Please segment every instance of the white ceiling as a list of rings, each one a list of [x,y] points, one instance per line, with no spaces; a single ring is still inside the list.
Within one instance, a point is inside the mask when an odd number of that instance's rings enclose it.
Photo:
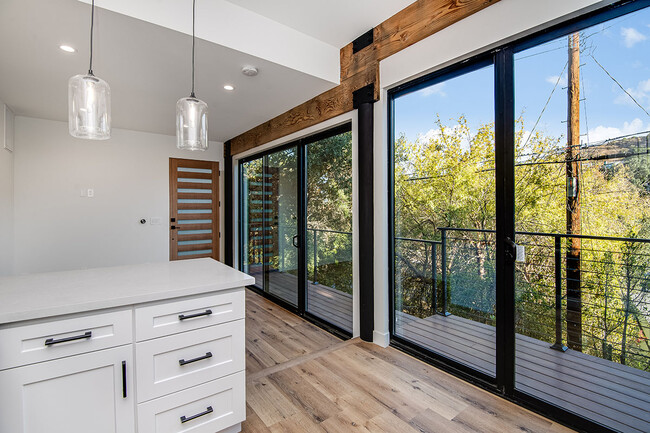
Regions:
[[[335,0],[302,2],[298,0],[229,0],[232,5],[222,0],[211,0],[212,9],[197,10],[197,37],[196,58],[196,94],[209,105],[209,134],[211,140],[222,141],[233,137],[311,98],[336,85],[339,48],[408,4],[409,0]],[[103,0],[96,3],[106,9],[96,9],[95,21],[94,73],[111,85],[113,127],[175,135],[175,102],[188,94],[190,85],[191,9],[183,17],[172,8],[185,3],[191,8],[189,0]],[[63,121],[67,121],[67,79],[88,69],[88,41],[90,6],[83,0],[0,0],[0,100],[10,106],[16,114]],[[244,77],[240,71],[243,65],[254,65],[261,71],[257,77]],[[127,8],[136,3],[140,9],[132,17],[112,11]],[[69,54],[57,48],[62,43],[77,48],[77,53]],[[159,14],[143,18],[143,5],[148,5]],[[229,93],[223,89],[225,83],[235,85],[235,91]],[[337,10],[346,10],[345,19],[336,20]],[[332,19],[335,25],[327,26],[320,23]],[[210,25],[231,19],[235,20],[222,25]],[[294,11],[288,15],[280,14],[284,10]],[[290,40],[285,44],[278,44],[277,40]]]
[[[271,19],[336,47],[340,49],[364,33],[411,4],[415,0],[226,0]]]

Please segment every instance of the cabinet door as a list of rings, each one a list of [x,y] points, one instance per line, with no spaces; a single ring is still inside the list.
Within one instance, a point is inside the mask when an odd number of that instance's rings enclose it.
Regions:
[[[0,372],[0,431],[18,433],[133,433],[135,428],[132,372],[133,374],[132,347],[129,345],[12,369]],[[122,396],[126,388],[126,397]]]

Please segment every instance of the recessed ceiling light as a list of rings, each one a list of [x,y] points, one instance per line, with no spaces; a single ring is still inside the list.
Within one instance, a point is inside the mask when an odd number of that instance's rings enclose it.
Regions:
[[[66,45],[60,45],[59,48],[64,51],[69,53],[73,53],[76,52],[76,49],[70,46]]]
[[[224,89],[230,91],[234,90],[234,86],[230,85],[224,85]]]

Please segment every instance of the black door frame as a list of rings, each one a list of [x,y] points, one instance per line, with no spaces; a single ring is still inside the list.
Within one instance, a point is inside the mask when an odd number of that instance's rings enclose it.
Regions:
[[[310,135],[241,159],[237,163],[239,188],[238,213],[237,217],[239,240],[243,239],[244,230],[242,216],[244,211],[243,180],[241,164],[265,157],[271,154],[292,148],[296,148],[297,154],[297,178],[298,216],[297,220],[298,232],[298,288],[297,305],[293,305],[285,300],[278,297],[256,285],[248,286],[249,289],[279,305],[283,308],[306,319],[312,323],[343,339],[348,339],[352,337],[351,333],[307,311],[306,304],[307,276],[307,247],[306,243],[307,223],[307,146],[321,140],[344,133],[353,131],[351,122],[347,122],[318,133]],[[243,250],[240,243],[239,256],[239,270],[243,269]]]
[[[514,318],[515,286],[514,259],[508,239],[515,240],[514,211],[515,198],[514,177],[514,104],[514,54],[558,38],[650,6],[650,0],[623,0],[540,30],[529,36],[462,60],[455,64],[396,87],[388,91],[388,162],[389,184],[388,198],[389,208],[388,222],[389,232],[389,296],[391,345],[496,394],[576,429],[588,432],[614,432],[612,430],[576,414],[515,389],[515,322]],[[476,371],[465,365],[401,338],[394,333],[394,297],[395,291],[394,268],[394,216],[394,153],[393,144],[395,136],[394,122],[395,98],[482,67],[488,64],[494,64],[495,84],[495,163],[497,212],[496,217],[496,268],[503,271],[497,273],[497,326],[496,379]]]

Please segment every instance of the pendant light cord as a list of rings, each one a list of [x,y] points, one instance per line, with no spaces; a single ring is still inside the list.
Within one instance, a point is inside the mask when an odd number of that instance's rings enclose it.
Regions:
[[[191,97],[195,99],[195,94],[194,90],[195,84],[195,12],[196,0],[193,0],[193,8],[192,39],[192,78]]]
[[[94,18],[95,2],[96,1],[92,0],[91,18],[90,37],[90,61],[88,75],[93,76],[92,66],[93,48],[93,36],[94,22]]]

